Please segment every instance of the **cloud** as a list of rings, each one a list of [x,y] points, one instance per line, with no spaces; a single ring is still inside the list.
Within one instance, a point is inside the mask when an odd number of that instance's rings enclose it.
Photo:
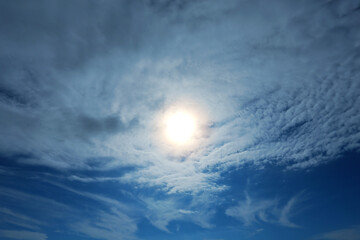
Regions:
[[[144,198],[142,200],[146,208],[145,216],[155,227],[166,232],[170,232],[168,228],[168,224],[172,221],[188,221],[192,222],[200,227],[209,229],[215,226],[211,223],[211,219],[215,213],[214,209],[210,208],[209,200],[207,198],[203,204],[200,196],[196,196],[191,202],[185,201],[183,199],[174,197],[162,199]],[[183,209],[186,207],[188,209]]]
[[[26,4],[16,8],[17,13],[2,31],[2,65],[7,71],[2,74],[0,108],[3,113],[0,132],[8,138],[0,142],[0,149],[3,154],[27,153],[30,157],[21,159],[24,163],[47,165],[57,168],[86,169],[96,168],[107,169],[121,165],[138,165],[140,170],[126,175],[126,181],[159,186],[170,192],[194,191],[207,188],[216,191],[223,187],[214,185],[213,180],[219,178],[216,172],[204,172],[208,169],[220,170],[249,161],[259,166],[268,161],[292,169],[306,168],[320,164],[340,155],[344,151],[357,149],[360,137],[358,129],[360,114],[357,107],[359,86],[357,70],[359,59],[355,52],[358,29],[352,24],[358,16],[355,3],[327,2],[321,6],[313,2],[280,1],[263,9],[261,4],[231,1],[212,5],[205,2],[187,3],[180,7],[176,3],[168,5],[159,4],[135,3],[125,1],[121,4],[89,2],[87,7],[93,11],[91,19],[86,13],[79,14],[71,9],[83,8],[83,2],[71,7],[66,3],[40,3],[37,8]],[[188,156],[188,161],[174,163],[157,148],[155,116],[165,108],[184,98],[191,99],[209,113],[210,135],[202,140],[201,146]],[[5,18],[15,11],[12,3],[2,3]],[[26,38],[17,37],[27,33],[25,28],[15,28],[21,22],[25,22],[32,34]],[[44,9],[66,13],[56,21]],[[36,12],[34,19],[28,16],[29,8]],[[100,164],[90,164],[96,158],[102,159]],[[172,168],[184,170],[175,174]],[[44,27],[39,27],[38,22],[44,22]],[[258,14],[247,14],[255,10]],[[216,20],[216,28],[211,23]],[[242,29],[237,32],[229,29]],[[213,36],[225,36],[220,39]],[[131,13],[136,12],[136,19]],[[270,16],[274,21],[267,21]]]
[[[28,229],[37,231],[40,230],[40,226],[45,224],[44,223],[33,218],[24,215],[13,211],[7,208],[0,208],[0,217],[1,215],[0,222],[2,222],[9,223],[18,226]]]
[[[9,199],[12,202],[21,205],[25,203],[36,203],[43,206],[47,206],[47,210],[48,209],[61,212],[65,212],[70,210],[70,208],[66,205],[53,199],[36,195],[16,190],[10,189],[11,188],[0,187],[0,196],[5,200]],[[7,213],[11,214],[10,212]]]
[[[283,208],[280,213],[279,222],[280,224],[284,226],[296,228],[299,227],[299,226],[293,223],[289,220],[289,218],[291,215],[294,207],[297,202],[298,204],[299,199],[299,195],[290,199]]]
[[[47,235],[43,233],[27,231],[13,230],[0,230],[0,236],[11,239],[31,240],[44,240],[48,239]]]
[[[129,211],[130,213],[131,209],[130,205],[126,205],[120,201],[107,197],[104,196],[100,194],[97,194],[84,191],[79,191],[77,190],[55,182],[49,181],[49,183],[55,186],[67,191],[75,194],[79,196],[85,197],[89,199],[94,200],[102,204],[109,206],[109,207],[124,211]]]
[[[162,158],[152,162],[151,166],[137,170],[139,171],[126,173],[121,179],[122,182],[129,183],[133,182],[135,180],[140,186],[149,187],[160,187],[165,191],[172,193],[180,193],[187,192],[196,194],[203,191],[220,192],[226,189],[226,186],[216,184],[213,180],[218,179],[218,173],[212,172],[204,173],[203,170],[192,161],[178,161],[171,159]]]
[[[9,223],[18,227],[39,231],[54,222],[59,223],[63,223],[63,229],[70,229],[75,232],[99,239],[136,239],[135,234],[137,230],[137,223],[134,216],[127,215],[135,212],[130,204],[126,205],[116,200],[96,194],[80,191],[58,184],[55,186],[63,189],[61,190],[66,190],[67,194],[72,193],[87,198],[87,207],[85,210],[47,198],[7,188],[0,188],[0,195],[5,204],[8,201],[14,204],[19,208],[36,214],[31,217],[20,214],[9,208],[0,208],[0,215],[5,217],[1,222]],[[11,232],[3,232],[2,235],[8,234],[18,239],[42,239],[41,235],[31,234],[27,231]],[[73,197],[73,204],[80,200]],[[96,204],[90,202],[89,199],[96,201]],[[41,208],[37,207],[41,205]],[[29,236],[29,238],[24,237]]]
[[[40,1],[36,4],[25,3],[20,5],[9,2],[1,2],[0,11],[0,79],[0,134],[7,137],[0,139],[0,153],[22,163],[49,166],[58,170],[77,171],[97,170],[105,171],[130,165],[133,169],[112,178],[71,178],[80,181],[115,181],[139,188],[156,188],[167,194],[170,199],[178,194],[190,194],[193,199],[204,193],[216,195],[229,188],[218,181],[229,168],[250,164],[260,168],[270,164],[279,165],[287,169],[307,169],[327,162],[348,151],[358,151],[360,144],[360,97],[358,39],[359,1],[274,1],[270,6],[265,0],[253,1],[206,1],[172,2],[134,1],[80,2],[76,3]],[[198,146],[180,157],[173,157],[159,137],[159,116],[168,108],[185,100],[192,102],[207,114],[206,133],[197,139]],[[264,221],[275,204],[274,200],[255,201],[251,198],[228,212],[249,223],[260,220]],[[150,217],[153,224],[164,230],[171,219],[184,218],[179,211],[183,206],[173,207],[174,217],[162,218],[157,213]],[[276,216],[279,224],[291,226],[288,216],[295,203],[290,200]],[[204,222],[190,218],[205,227],[211,226],[206,215]],[[163,211],[145,201],[149,208],[159,212]]]
[[[245,226],[249,226],[257,223],[262,222],[281,225],[287,227],[297,228],[299,226],[290,221],[289,218],[292,214],[292,211],[296,202],[299,201],[299,195],[295,196],[288,201],[284,206],[280,207],[279,205],[279,201],[275,199],[266,199],[264,200],[251,198],[247,192],[245,192],[246,199],[243,201],[239,201],[238,205],[229,208],[225,211],[226,215],[233,217],[241,221]]]
[[[265,200],[253,201],[247,193],[245,202],[239,202],[239,205],[234,207],[228,208],[225,213],[229,216],[235,217],[239,219],[246,225],[250,225],[255,222],[259,220],[267,221],[267,215],[269,214],[265,213],[270,210],[275,206],[277,202],[274,200]]]
[[[134,235],[137,229],[136,223],[130,218],[121,212],[116,210],[114,210],[109,213],[107,212],[101,212],[95,217],[83,220],[72,225],[71,228],[75,231],[97,239],[108,239],[106,240],[117,239],[125,240],[132,239],[137,239]]]
[[[311,239],[324,240],[359,240],[360,238],[360,226],[355,226],[353,227],[342,229],[332,231],[321,234],[318,235]]]
[[[167,230],[167,226],[171,220],[176,220],[180,219],[184,216],[183,215],[179,210],[176,201],[172,199],[163,200],[145,199],[144,200],[144,201],[148,209],[148,213],[146,215],[147,219],[156,227],[164,231],[169,232],[168,228]]]
[[[74,189],[51,181],[50,183],[67,191],[82,197],[93,200],[108,207],[105,211],[98,207],[91,212],[92,217],[86,217],[69,224],[71,229],[76,232],[81,233],[94,238],[101,239],[122,239],[126,240],[131,239],[137,239],[134,234],[137,230],[137,222],[135,216],[128,216],[135,213],[134,207],[130,204],[125,204],[117,200],[103,196],[99,194],[91,193]]]
[[[188,210],[180,209],[178,211],[183,214],[192,214],[196,212]]]

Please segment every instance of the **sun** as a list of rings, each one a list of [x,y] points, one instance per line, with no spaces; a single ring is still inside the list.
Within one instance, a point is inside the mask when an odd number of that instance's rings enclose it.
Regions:
[[[165,121],[166,127],[166,134],[169,140],[176,144],[182,145],[188,143],[194,135],[196,128],[196,121],[194,117],[194,116],[187,112],[182,110],[180,110],[171,114],[167,117]]]

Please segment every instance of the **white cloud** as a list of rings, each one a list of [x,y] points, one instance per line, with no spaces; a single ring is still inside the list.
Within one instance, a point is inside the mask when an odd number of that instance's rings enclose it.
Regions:
[[[276,200],[257,200],[253,201],[247,193],[246,195],[246,200],[243,202],[239,202],[239,205],[234,207],[229,208],[226,210],[226,214],[233,217],[237,218],[242,221],[245,225],[250,225],[259,220],[266,221],[268,221],[267,218],[271,213],[268,213],[269,209],[271,211],[276,206],[277,202]]]
[[[137,239],[134,234],[136,232],[137,228],[136,222],[123,213],[118,211],[114,209],[110,212],[102,212],[98,213],[96,217],[83,220],[72,225],[72,229],[77,232],[79,232],[91,237],[98,239],[105,239],[110,240],[115,239],[124,240]]]
[[[283,207],[279,206],[279,201],[275,199],[257,199],[251,198],[247,192],[245,192],[246,199],[243,201],[239,201],[238,205],[228,208],[225,213],[229,216],[233,217],[239,220],[246,226],[249,226],[261,222],[276,224],[282,225],[282,226],[295,228],[299,226],[290,221],[290,217],[295,204],[299,199],[300,195],[295,196],[288,201]]]
[[[55,185],[71,193],[97,201],[97,207],[93,207],[89,202],[86,209],[79,209],[48,198],[43,197],[6,188],[0,188],[0,193],[1,199],[9,201],[19,207],[23,208],[27,211],[33,213],[32,217],[25,216],[7,208],[0,208],[0,216],[5,216],[5,220],[0,220],[0,222],[9,223],[24,228],[39,231],[54,222],[60,222],[64,224],[63,228],[92,237],[100,239],[136,239],[135,234],[137,230],[137,223],[134,216],[127,215],[135,212],[130,204],[126,205],[116,200],[102,196],[102,195],[79,191],[59,184]],[[16,239],[41,239],[41,235],[31,234],[27,231],[20,231],[10,236],[20,236]],[[3,235],[8,234],[4,232]],[[29,238],[24,237],[29,236]]]
[[[73,231],[92,237],[99,239],[121,239],[125,240],[132,239],[137,239],[134,234],[137,230],[137,222],[135,216],[128,216],[139,210],[134,210],[134,207],[129,204],[125,204],[115,199],[110,198],[97,194],[83,191],[79,191],[75,189],[59,184],[52,182],[48,182],[65,190],[83,197],[97,201],[99,203],[108,207],[107,211],[100,210],[96,209],[91,213],[92,217],[79,220],[70,224]]]
[[[178,209],[179,213],[186,214],[192,214],[196,212],[189,210],[179,209],[179,211]]]
[[[214,226],[211,222],[211,219],[215,213],[215,211],[209,207],[209,201],[203,204],[201,202],[201,196],[196,196],[189,204],[180,199],[174,197],[161,200],[157,199],[149,198],[144,198],[142,199],[147,209],[145,213],[146,218],[156,227],[164,231],[169,232],[168,225],[171,221],[190,221],[201,227],[206,228],[211,228]],[[183,208],[187,207],[187,209]]]
[[[291,198],[283,208],[280,213],[279,222],[281,225],[289,227],[295,227],[293,228],[299,227],[299,226],[293,223],[289,220],[290,215],[291,216],[294,206],[299,200],[299,196],[294,196],[296,197]]]
[[[168,225],[170,221],[175,220],[181,219],[183,217],[182,213],[178,211],[178,207],[176,202],[172,199],[164,200],[144,199],[144,201],[148,209],[148,213],[146,215],[147,219],[156,227],[164,231],[169,232],[168,228],[167,230],[167,225]]]

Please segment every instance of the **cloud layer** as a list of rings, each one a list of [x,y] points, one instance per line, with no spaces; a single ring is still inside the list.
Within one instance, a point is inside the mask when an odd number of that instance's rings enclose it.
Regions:
[[[260,168],[272,164],[287,169],[303,170],[323,164],[349,151],[358,151],[360,142],[360,56],[359,1],[292,1],[278,0],[270,4],[266,1],[200,1],[109,1],[105,3],[96,1],[22,3],[0,2],[0,9],[0,123],[0,153],[20,163],[47,166],[62,171],[110,171],[114,169],[130,168],[116,176],[84,177],[75,173],[65,179],[82,182],[117,182],[133,187],[159,191],[169,197],[160,203],[154,203],[153,196],[137,196],[138,201],[143,203],[147,218],[157,228],[167,231],[168,223],[174,219],[189,220],[204,228],[211,228],[211,206],[219,194],[230,187],[218,182],[225,171],[248,164]],[[160,136],[161,126],[159,119],[169,107],[184,103],[204,113],[204,134],[195,139],[196,147],[180,155],[175,155]],[[288,217],[296,198],[290,200],[281,208],[275,200],[254,201],[248,196],[247,200],[227,210],[225,214],[240,219],[245,225],[259,220],[267,222],[271,220],[288,227],[297,227]],[[93,237],[105,236],[112,240],[116,234],[131,238],[137,228],[131,217],[116,208],[106,212],[98,212],[100,223],[80,222],[76,228]],[[35,231],[39,224],[17,214],[23,224],[31,225]],[[175,198],[182,194],[191,198],[189,208]],[[0,213],[17,217],[11,210],[2,209]],[[120,222],[126,226],[125,230],[116,227]],[[21,234],[3,230],[2,234]],[[110,231],[101,230],[107,224]],[[47,239],[42,234],[38,239]]]

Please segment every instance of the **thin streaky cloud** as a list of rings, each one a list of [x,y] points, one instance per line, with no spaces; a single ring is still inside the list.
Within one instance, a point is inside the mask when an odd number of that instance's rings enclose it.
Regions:
[[[359,240],[360,238],[360,226],[352,226],[352,227],[341,229],[339,229],[320,234],[310,239],[317,240]]]
[[[40,226],[45,225],[47,225],[46,224],[33,218],[24,215],[7,208],[0,208],[0,222],[10,223],[11,224],[26,228],[27,229],[38,231],[41,229]]]
[[[246,226],[248,226],[261,223],[262,222],[273,224],[277,224],[286,227],[295,228],[299,228],[300,226],[290,221],[290,218],[293,214],[292,210],[295,208],[295,204],[300,201],[301,195],[297,195],[288,200],[285,205],[281,206],[278,199],[257,199],[252,197],[245,191],[245,198],[243,201],[239,201],[237,206],[229,207],[231,208],[226,209],[225,214],[235,218],[242,222]]]
[[[22,230],[5,230],[1,229],[0,232],[0,236],[6,238],[10,239],[29,240],[44,240],[48,239],[47,235],[43,233],[39,232],[26,231]]]

